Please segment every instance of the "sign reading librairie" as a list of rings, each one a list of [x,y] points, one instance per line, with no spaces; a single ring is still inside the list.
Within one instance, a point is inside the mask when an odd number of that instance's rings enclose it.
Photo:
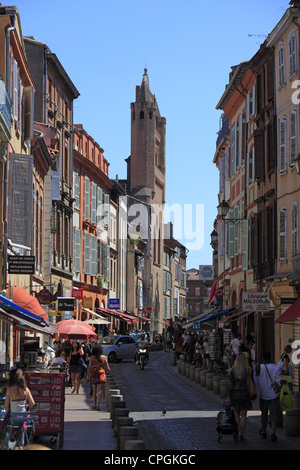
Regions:
[[[242,295],[242,310],[245,312],[256,312],[254,311],[263,312],[268,311],[270,308],[270,302],[268,294],[263,292],[243,292]]]
[[[20,256],[14,255],[16,256],[8,256],[8,273],[11,274],[34,274],[35,270],[35,256]]]

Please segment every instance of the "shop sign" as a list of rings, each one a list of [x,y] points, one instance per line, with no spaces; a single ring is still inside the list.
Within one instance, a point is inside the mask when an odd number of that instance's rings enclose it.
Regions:
[[[72,298],[62,297],[58,297],[57,302],[57,307],[59,311],[74,311],[75,307],[75,299],[71,297]]]
[[[87,308],[92,309],[93,307],[93,299],[92,297],[88,297],[84,296],[83,298],[83,302],[82,304],[83,308]]]
[[[109,309],[120,309],[120,299],[118,298],[114,298],[116,299],[109,299]]]
[[[242,295],[242,308],[243,312],[253,312],[257,311],[260,312],[264,312],[269,311],[270,307],[270,302],[268,294],[263,292],[243,292]]]
[[[35,273],[35,256],[19,256],[15,255],[13,256],[8,256],[8,273],[11,274],[29,274],[31,275]]]
[[[83,288],[77,288],[79,289],[72,288],[72,297],[73,297],[79,300],[82,300],[83,296]]]
[[[198,321],[193,321],[193,329],[196,330],[200,330],[200,322]]]

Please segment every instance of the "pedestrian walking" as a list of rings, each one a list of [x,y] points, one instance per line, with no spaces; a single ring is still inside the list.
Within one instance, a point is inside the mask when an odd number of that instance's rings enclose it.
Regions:
[[[80,383],[80,379],[82,374],[83,368],[82,360],[84,353],[82,346],[76,341],[73,341],[71,350],[68,359],[68,363],[73,389],[71,393],[79,394]]]
[[[87,383],[91,379],[92,384],[93,388],[93,402],[92,409],[100,411],[100,406],[102,394],[103,389],[106,382],[106,370],[113,376],[112,372],[109,366],[107,358],[103,352],[103,348],[99,343],[93,347],[89,362],[89,367],[86,379]]]
[[[203,353],[204,361],[208,370],[210,371],[212,368],[211,359],[210,361],[209,347],[209,343],[207,338],[204,338],[203,343]]]
[[[252,404],[248,389],[247,381],[249,376],[251,376],[251,370],[247,358],[243,352],[237,354],[235,362],[230,372],[230,388],[229,397],[230,403],[234,410],[236,420],[238,428],[239,436],[240,440],[245,440],[245,435],[247,411],[252,408]]]
[[[267,432],[266,432],[268,421],[271,423],[271,441],[276,443],[277,439],[276,431],[277,423],[280,413],[280,401],[279,403],[280,385],[281,377],[279,368],[271,362],[271,355],[268,351],[263,353],[263,363],[257,365],[254,376],[255,384],[259,395],[259,399],[261,414],[261,423],[262,427],[259,433],[263,438],[267,438]]]

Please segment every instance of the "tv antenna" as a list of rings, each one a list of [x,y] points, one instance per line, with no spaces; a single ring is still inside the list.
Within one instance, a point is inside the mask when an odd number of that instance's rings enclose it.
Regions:
[[[267,35],[259,34],[249,34],[248,32],[248,37],[251,37],[255,36],[256,37],[267,38]]]

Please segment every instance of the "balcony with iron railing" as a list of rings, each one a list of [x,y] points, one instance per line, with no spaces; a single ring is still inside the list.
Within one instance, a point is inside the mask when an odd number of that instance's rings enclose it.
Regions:
[[[3,142],[8,142],[11,137],[11,100],[7,91],[5,83],[0,76],[0,140]]]
[[[229,120],[225,115],[222,119],[222,125],[218,133],[216,144],[217,149],[221,143],[224,139],[229,138],[230,134],[230,122]]]

